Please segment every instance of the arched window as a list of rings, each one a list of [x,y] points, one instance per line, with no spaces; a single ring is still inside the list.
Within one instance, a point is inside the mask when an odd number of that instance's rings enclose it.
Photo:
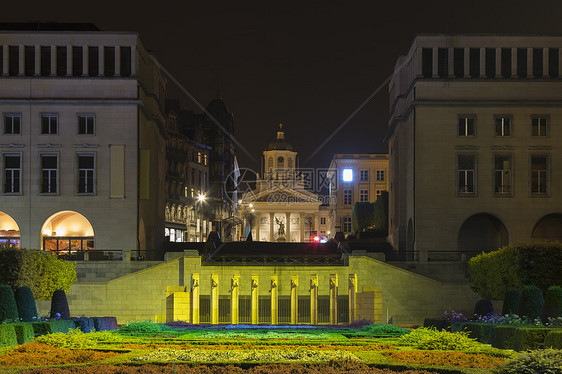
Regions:
[[[284,158],[280,156],[279,158],[278,156],[277,163],[277,168],[279,169],[283,169],[284,167]]]

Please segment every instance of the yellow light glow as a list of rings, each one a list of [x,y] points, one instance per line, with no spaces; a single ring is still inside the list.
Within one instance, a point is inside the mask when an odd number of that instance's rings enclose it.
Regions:
[[[330,235],[331,233],[331,231],[327,231],[327,234]]]
[[[251,212],[255,212],[255,209],[251,209]]]
[[[51,236],[52,232],[50,231],[52,230],[46,229],[43,231],[43,235],[46,236]]]
[[[205,195],[199,195],[198,198],[199,201],[201,202],[205,201],[206,198]]]
[[[253,208],[253,204],[251,202],[249,205],[250,208]]]
[[[66,233],[66,231],[64,227],[59,226],[55,231],[57,233],[54,235],[59,236],[64,236]]]

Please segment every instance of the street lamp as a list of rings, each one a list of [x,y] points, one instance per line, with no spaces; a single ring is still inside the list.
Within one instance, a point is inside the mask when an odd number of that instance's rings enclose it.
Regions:
[[[203,230],[202,223],[203,225],[202,208],[202,203],[204,203],[206,199],[206,198],[205,194],[199,194],[197,199],[199,204],[198,214],[199,218],[198,228],[199,230],[199,235],[200,241],[203,241]]]

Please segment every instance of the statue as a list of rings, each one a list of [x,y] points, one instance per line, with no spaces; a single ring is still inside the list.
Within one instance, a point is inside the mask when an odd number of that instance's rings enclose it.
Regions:
[[[283,238],[285,235],[285,230],[284,228],[285,226],[282,220],[281,220],[276,217],[275,216],[275,220],[278,226],[279,226],[278,233],[279,238]]]

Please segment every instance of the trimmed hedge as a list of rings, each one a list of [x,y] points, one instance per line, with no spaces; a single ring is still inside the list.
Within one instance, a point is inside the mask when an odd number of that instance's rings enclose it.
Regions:
[[[550,316],[554,318],[562,316],[562,287],[556,286],[552,286],[548,288],[544,302],[544,305],[542,318],[545,323]]]
[[[517,329],[517,327],[504,325],[495,326],[492,343],[493,347],[504,349],[512,349],[513,345],[515,332]]]
[[[488,344],[492,344],[495,327],[494,325],[485,323],[478,323],[468,322],[463,325],[463,328],[469,332],[469,337],[474,338],[483,343]]]
[[[50,333],[57,333],[55,332],[67,333],[70,329],[74,329],[78,326],[71,320],[52,320],[54,321],[38,322],[32,322],[31,324],[33,328],[35,336],[44,335]]]
[[[75,326],[79,328],[82,332],[87,333],[94,331],[95,327],[93,318],[73,318],[72,321],[74,322]]]
[[[545,347],[547,348],[562,349],[562,330],[558,329],[558,330],[549,331],[546,336],[544,342]]]
[[[546,328],[519,328],[515,330],[513,338],[513,346],[511,349],[518,351],[529,350],[534,350],[543,347],[545,343],[545,339],[550,329]]]
[[[508,314],[517,314],[518,312],[519,305],[520,299],[520,294],[518,290],[512,289],[513,290],[508,290],[505,295],[503,304],[502,309],[502,313],[503,315]]]
[[[521,296],[518,313],[520,316],[524,316],[533,319],[540,318],[542,314],[544,303],[543,293],[538,287],[534,286],[524,286],[521,292]]]
[[[19,319],[24,322],[30,322],[36,320],[38,316],[36,306],[35,300],[32,292],[30,288],[26,286],[22,286],[17,289],[15,293],[15,298],[19,315]]]
[[[52,296],[50,314],[50,318],[56,318],[69,319],[70,317],[69,307],[66,295],[64,290],[59,289],[55,290]]]
[[[14,294],[12,288],[8,285],[0,284],[0,323],[4,321],[14,322],[19,320],[18,311]]]
[[[16,323],[11,325],[15,328],[15,330],[17,338],[17,343],[20,344],[24,344],[33,341],[34,337],[34,331],[33,326],[29,323]]]
[[[94,317],[90,318],[93,320],[95,330],[98,331],[102,331],[117,330],[118,326],[116,317]]]
[[[439,331],[445,330],[450,332],[451,328],[451,323],[452,321],[446,319],[436,318],[425,318],[424,321],[423,327],[433,327]]]
[[[18,343],[16,331],[13,325],[14,324],[3,324],[5,325],[0,325],[0,347],[4,347],[8,346],[17,345]]]

